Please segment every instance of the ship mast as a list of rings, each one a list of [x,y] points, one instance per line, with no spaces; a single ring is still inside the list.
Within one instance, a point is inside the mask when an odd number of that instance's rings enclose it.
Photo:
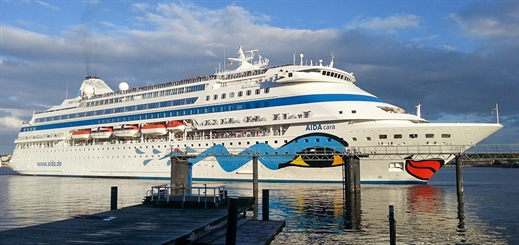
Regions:
[[[493,108],[492,113],[493,114],[495,110],[496,114],[496,121],[498,125],[499,123],[499,116],[498,105],[496,102],[496,106],[497,107]]]

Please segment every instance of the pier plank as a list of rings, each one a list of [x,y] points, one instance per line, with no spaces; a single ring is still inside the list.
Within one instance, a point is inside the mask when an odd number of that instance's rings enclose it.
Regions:
[[[226,221],[227,207],[204,209],[154,208],[150,205],[138,205],[134,206],[75,218],[38,225],[4,231],[0,232],[0,244],[7,244],[175,244],[198,234],[205,234],[207,229],[213,226],[217,226]],[[102,220],[108,217],[115,217],[110,220]]]
[[[286,221],[276,221],[270,220],[266,221],[260,220],[255,220],[243,219],[238,222],[237,234],[236,239],[236,244],[245,245],[252,245],[269,244],[274,239],[275,235],[279,233],[285,227]],[[226,232],[225,228],[220,230],[216,231],[198,241],[195,242],[196,245],[226,245]]]

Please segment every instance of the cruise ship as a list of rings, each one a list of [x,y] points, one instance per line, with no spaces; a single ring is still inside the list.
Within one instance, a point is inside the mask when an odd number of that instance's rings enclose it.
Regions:
[[[23,124],[9,165],[22,175],[73,176],[132,178],[170,178],[171,155],[191,153],[192,180],[239,181],[252,180],[252,154],[258,155],[260,181],[340,182],[343,178],[342,166],[345,162],[345,154],[355,152],[360,160],[361,183],[426,183],[444,164],[453,159],[455,150],[463,150],[481,141],[501,128],[499,123],[431,123],[421,117],[419,105],[415,114],[407,113],[400,107],[390,104],[358,87],[353,74],[334,67],[334,58],[326,65],[322,60],[306,62],[303,55],[293,57],[293,63],[280,66],[268,67],[269,59],[261,56],[258,50],[245,51],[239,46],[237,58],[228,58],[227,69],[219,69],[213,74],[148,86],[131,88],[126,82],[121,82],[116,92],[98,77],[88,76],[82,83],[76,97],[64,100],[61,104],[42,112],[35,112],[30,121]]]

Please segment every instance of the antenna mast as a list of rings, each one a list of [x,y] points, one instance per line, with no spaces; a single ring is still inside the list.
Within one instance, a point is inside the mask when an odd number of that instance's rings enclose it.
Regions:
[[[497,107],[493,108],[492,113],[493,114],[495,110],[496,114],[496,121],[498,125],[499,123],[499,116],[498,105],[496,102],[496,106]]]
[[[69,84],[67,80],[66,93],[66,99],[68,99],[68,96]]]

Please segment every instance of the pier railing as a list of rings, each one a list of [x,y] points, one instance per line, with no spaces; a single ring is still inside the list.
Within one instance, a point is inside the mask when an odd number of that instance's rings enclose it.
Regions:
[[[166,184],[160,185],[152,186],[150,192],[151,201],[158,201],[163,200],[167,202],[176,202],[185,203],[186,201],[199,203],[203,202],[207,204],[209,202],[215,203],[219,203],[227,198],[227,192],[225,189],[225,185],[213,186],[208,186],[205,184],[202,186],[188,186],[184,185],[178,186],[172,186]]]

